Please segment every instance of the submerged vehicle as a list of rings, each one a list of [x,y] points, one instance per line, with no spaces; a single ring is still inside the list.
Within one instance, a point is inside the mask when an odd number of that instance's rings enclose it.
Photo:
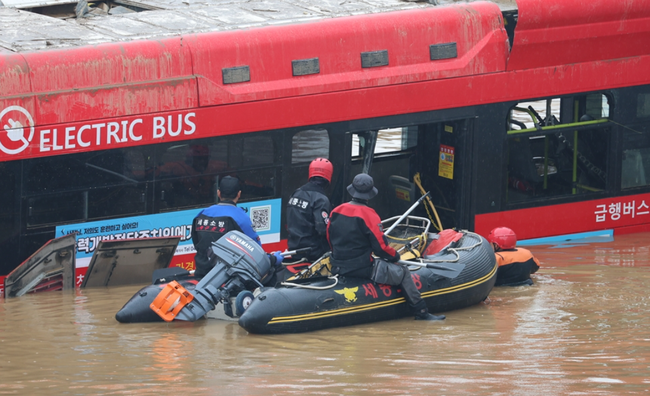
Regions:
[[[329,274],[329,258],[325,257],[306,270],[282,283],[280,287],[268,288],[261,291],[239,319],[239,325],[251,333],[266,334],[295,333],[395,319],[411,315],[405,299],[398,286],[378,284],[368,279],[333,276]],[[431,312],[444,312],[468,307],[479,303],[486,299],[495,284],[497,267],[494,253],[486,239],[476,233],[465,231],[444,230],[437,234],[428,234],[429,221],[425,218],[409,217],[406,224],[396,227],[394,233],[387,235],[390,243],[402,254],[402,263],[409,265],[416,285]],[[383,221],[389,222],[395,218]]]
[[[646,0],[602,1],[530,0],[451,2],[387,0],[158,1],[126,2],[139,11],[126,15],[88,12],[83,19],[64,14],[78,2],[51,0],[43,2],[11,0],[0,6],[0,179],[3,189],[0,199],[0,251],[0,282],[51,238],[74,233],[76,239],[74,279],[82,279],[98,241],[177,236],[180,240],[170,265],[195,268],[189,221],[198,211],[216,202],[216,187],[223,176],[237,174],[246,184],[239,204],[246,206],[268,251],[284,249],[288,235],[284,210],[292,193],[304,183],[312,158],[328,158],[334,167],[329,198],[334,207],[346,201],[346,184],[366,166],[383,196],[371,205],[383,219],[413,202],[417,174],[439,210],[446,228],[469,229],[485,236],[496,226],[509,225],[527,246],[584,238],[606,238],[650,229],[650,61],[650,3]],[[89,2],[90,9],[116,6],[118,2]],[[30,30],[28,41],[23,39],[25,26],[49,26]],[[20,293],[29,282],[19,284],[7,284]]]

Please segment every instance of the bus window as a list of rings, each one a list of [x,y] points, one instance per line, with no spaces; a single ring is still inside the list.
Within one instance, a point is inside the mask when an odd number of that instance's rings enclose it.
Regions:
[[[242,201],[257,200],[275,196],[275,187],[278,171],[280,164],[276,164],[275,155],[275,146],[271,133],[244,136],[242,144],[242,154],[243,165],[236,174],[242,182]]]
[[[217,192],[219,179],[227,175],[236,176],[242,180],[242,201],[274,196],[276,172],[274,167],[275,146],[271,134],[258,134],[248,136],[234,136],[218,137],[178,144],[159,145],[157,154],[158,162],[153,171],[156,179],[155,195],[162,203],[161,210],[167,210],[186,207],[197,207],[211,205],[218,201]]]
[[[556,98],[545,101],[519,102],[511,111],[509,119],[510,125],[510,129],[525,129],[534,128],[536,124],[548,120],[549,126],[552,122],[555,124],[559,124],[560,116],[560,98]]]
[[[298,131],[291,138],[291,167],[286,168],[282,175],[283,179],[282,186],[283,191],[282,196],[285,202],[295,190],[307,182],[308,176],[308,169],[311,161],[317,158],[325,158],[330,159],[330,138],[328,130],[323,128],[317,128]],[[337,169],[336,168],[333,177],[334,182],[336,179]]]
[[[645,123],[626,127],[623,131],[623,151],[621,175],[621,188],[626,189],[649,185],[650,183],[650,93],[642,93],[637,95],[637,101],[636,114],[637,118],[641,120],[645,119]]]
[[[645,118],[650,117],[650,93],[641,93],[637,95],[637,109],[636,114],[637,118]]]
[[[630,136],[625,132],[624,143],[626,146],[634,141],[632,148],[623,150],[622,166],[621,173],[621,188],[625,189],[642,186],[650,185],[650,133],[646,132],[639,136]]]
[[[606,122],[609,115],[609,103],[606,96],[601,94],[591,94],[578,97],[566,98],[556,98],[534,102],[522,102],[512,108],[509,115],[507,180],[508,184],[507,202],[512,203],[556,196],[597,193],[606,189],[610,131]]]
[[[25,201],[27,224],[28,228],[53,224],[142,213],[145,209],[145,192],[146,188],[144,166],[144,156],[141,149],[117,149],[86,153],[73,154],[64,156],[33,159],[26,162],[24,190],[22,194]]]
[[[274,164],[274,143],[270,135],[256,135],[254,136],[247,136],[243,138],[243,148],[242,153],[243,161],[247,166],[270,165]]]
[[[418,126],[411,126],[409,127],[402,127],[379,129],[377,132],[377,138],[374,150],[374,154],[390,153],[407,150],[417,145],[417,136]],[[363,149],[366,144],[366,138],[363,133],[354,133],[352,139],[352,148],[351,157],[359,159],[362,155]]]
[[[278,169],[274,167],[265,167],[260,169],[241,171],[236,174],[242,182],[242,193],[241,200],[242,202],[262,199],[265,198],[271,198],[275,196],[275,185],[278,175]]]
[[[375,130],[352,133],[352,139],[350,155],[352,162],[350,178],[361,172],[367,172],[373,177],[375,187],[381,192],[377,198],[371,200],[370,206],[374,208],[382,218],[393,216],[404,212],[416,199],[415,186],[410,178],[411,161],[414,154],[414,148],[417,144],[418,132],[418,126],[409,126],[407,127],[392,127]],[[346,181],[346,185],[350,183],[351,179]],[[365,156],[371,154],[370,158]]]
[[[302,164],[309,163],[316,158],[329,158],[329,148],[330,150],[329,136],[327,130],[323,129],[312,129],[301,131],[295,134],[292,139],[291,164]]]

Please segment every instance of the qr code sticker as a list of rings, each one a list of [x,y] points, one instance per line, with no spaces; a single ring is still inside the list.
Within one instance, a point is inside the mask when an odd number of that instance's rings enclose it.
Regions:
[[[266,205],[268,206],[252,207],[250,209],[250,216],[252,221],[253,229],[256,231],[267,231],[271,229],[271,205]]]

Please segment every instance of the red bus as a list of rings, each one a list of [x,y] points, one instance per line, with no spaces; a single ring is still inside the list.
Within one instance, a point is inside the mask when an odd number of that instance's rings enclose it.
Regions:
[[[612,1],[518,0],[514,7],[490,2],[456,3],[448,6],[379,0],[375,9],[345,8],[323,11],[330,2],[312,2],[313,8],[288,8],[279,1],[265,22],[251,17],[253,9],[234,11],[219,25],[205,27],[210,9],[192,14],[194,24],[182,25],[167,14],[171,30],[132,32],[140,14],[164,20],[164,11],[142,8],[131,14],[87,18],[83,24],[60,21],[52,29],[86,29],[77,41],[56,37],[39,45],[15,41],[16,32],[0,27],[0,227],[1,275],[7,274],[48,240],[72,232],[79,234],[78,249],[89,255],[98,238],[187,235],[185,226],[161,224],[181,214],[191,224],[192,213],[215,202],[215,189],[221,176],[234,173],[245,181],[243,200],[270,250],[283,246],[286,234],[282,210],[292,192],[306,181],[308,163],[315,157],[328,157],[335,166],[331,195],[333,205],[348,200],[345,188],[355,174],[367,170],[374,178],[381,195],[370,202],[384,219],[400,213],[421,195],[419,185],[430,194],[443,227],[469,229],[485,235],[495,226],[511,226],[522,240],[650,230],[650,3],[643,1]],[[0,6],[0,15],[25,19],[29,12]],[[178,265],[191,266],[191,248],[179,252]],[[38,18],[53,19],[42,9],[30,9]],[[143,224],[151,218],[157,224],[143,232]]]

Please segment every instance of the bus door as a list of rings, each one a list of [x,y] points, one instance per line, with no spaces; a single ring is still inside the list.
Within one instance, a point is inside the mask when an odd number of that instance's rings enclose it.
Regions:
[[[443,228],[467,228],[471,227],[470,205],[469,201],[471,185],[469,170],[471,165],[469,162],[471,158],[468,141],[470,136],[469,129],[473,124],[470,119],[465,120],[447,121],[420,125],[418,129],[418,145],[416,166],[410,179],[415,182],[417,189],[430,192],[430,196],[435,208],[435,212],[427,206],[427,216],[435,218],[436,211]]]
[[[346,145],[341,144],[350,160],[344,162],[345,169],[344,177],[347,182],[337,188],[338,196],[342,202],[350,199],[345,189],[357,173],[366,172],[373,177],[375,186],[379,191],[378,196],[369,201],[369,205],[377,211],[382,219],[402,214],[425,193],[429,190],[435,210],[427,205],[421,205],[411,214],[429,218],[437,225],[441,223],[443,228],[460,227],[469,228],[469,210],[460,210],[465,207],[469,209],[469,189],[472,183],[462,174],[467,165],[458,161],[458,153],[462,153],[467,140],[469,126],[473,124],[468,120],[453,121],[381,128],[347,133]]]

